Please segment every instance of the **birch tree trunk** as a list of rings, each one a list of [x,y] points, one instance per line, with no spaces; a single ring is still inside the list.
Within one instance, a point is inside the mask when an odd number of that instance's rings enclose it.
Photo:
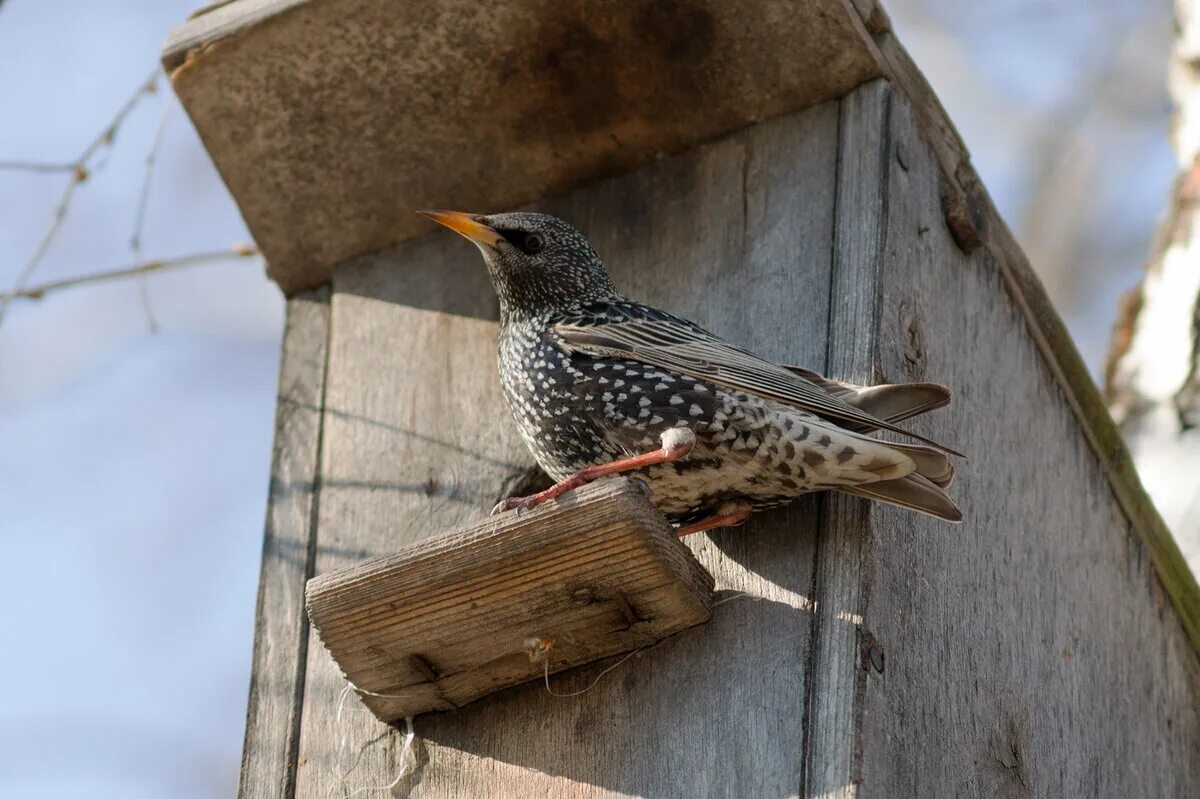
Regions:
[[[1200,0],[1176,0],[1177,31],[1168,80],[1176,105],[1173,139],[1180,166],[1168,211],[1141,285],[1128,297],[1116,328],[1107,374],[1109,408],[1123,432],[1145,486],[1177,540],[1193,571],[1200,574],[1200,428],[1200,375],[1197,368],[1200,355],[1200,217]]]

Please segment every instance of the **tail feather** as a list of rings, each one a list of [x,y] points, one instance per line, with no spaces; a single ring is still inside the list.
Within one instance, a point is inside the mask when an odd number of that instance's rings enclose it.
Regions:
[[[947,405],[950,401],[950,392],[946,387],[932,383],[910,383],[912,384],[884,385],[862,388],[851,397],[847,397],[847,401],[872,415],[889,422],[893,423],[907,419]]]
[[[905,455],[916,464],[915,472],[899,478],[838,488],[846,493],[895,505],[957,523],[963,520],[962,512],[944,489],[950,485],[954,477],[954,467],[946,453],[927,446],[886,441],[878,441],[886,446]],[[789,370],[834,396],[885,422],[895,423],[947,405],[951,398],[949,388],[933,383],[918,383],[871,386],[860,386],[831,379],[801,367],[787,366]],[[840,427],[862,435],[874,432],[879,428],[864,424],[853,424],[838,421]]]
[[[918,474],[911,474],[903,478],[857,486],[839,488],[843,492],[869,499],[883,502],[930,515],[944,520],[957,523],[963,521],[963,514],[949,495],[939,487]]]
[[[888,441],[881,443],[906,455],[916,463],[916,474],[920,475],[941,488],[946,488],[952,483],[955,472],[953,464],[945,453],[925,446]]]
[[[884,421],[895,423],[947,405],[952,397],[948,388],[934,383],[916,383],[872,386],[864,387],[830,379],[810,370],[794,366],[786,366],[788,370],[819,386],[832,395]],[[869,432],[875,429],[864,425],[853,426],[843,425],[858,432]]]

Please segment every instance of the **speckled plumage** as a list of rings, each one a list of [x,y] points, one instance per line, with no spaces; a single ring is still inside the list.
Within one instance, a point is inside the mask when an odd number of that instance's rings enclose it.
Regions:
[[[813,373],[769,363],[723,341],[690,322],[620,296],[585,238],[563,221],[545,215],[516,213],[471,217],[477,232],[455,228],[480,246],[501,302],[499,369],[505,395],[520,433],[539,463],[557,481],[588,467],[656,450],[670,428],[687,427],[696,441],[684,459],[644,467],[636,473],[648,483],[652,501],[670,517],[682,521],[710,515],[732,500],[754,509],[781,505],[810,490],[841,489],[955,520],[961,516],[943,489],[954,473],[940,447],[877,441],[866,433],[875,428],[895,429],[890,422],[945,404],[949,392],[927,383],[906,387],[862,388],[828,381]]]

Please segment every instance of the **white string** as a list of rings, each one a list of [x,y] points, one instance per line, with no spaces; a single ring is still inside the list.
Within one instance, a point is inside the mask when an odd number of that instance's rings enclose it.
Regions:
[[[407,716],[405,720],[406,732],[400,755],[401,766],[393,781],[389,785],[365,786],[348,793],[347,779],[358,767],[366,750],[387,736],[388,730],[360,745],[353,763],[339,773],[339,781],[344,799],[349,799],[362,793],[394,790],[404,778],[414,771],[417,765],[415,750],[415,733],[412,716]],[[400,695],[392,695],[375,692],[360,688],[348,680],[340,694],[336,715],[336,724],[343,729],[338,749],[340,761],[343,757],[348,739],[348,728],[342,725],[342,714],[347,696],[353,691],[381,698],[405,698]]]
[[[753,601],[760,601],[765,598],[761,596],[752,595],[746,592],[736,592],[731,595],[722,598],[712,603],[712,607],[714,607],[736,599],[745,598],[751,599]]]
[[[624,663],[645,647],[640,647],[627,654],[620,660],[606,668],[595,677],[591,683],[584,688],[573,692],[559,693],[550,688],[548,665],[549,661],[548,654],[543,651],[541,657],[544,669],[544,678],[546,691],[555,697],[564,698],[578,696],[591,690],[604,676]]]
[[[345,799],[349,799],[362,793],[380,791],[392,792],[406,776],[414,770],[417,764],[414,748],[415,735],[412,716],[407,716],[405,720],[407,730],[400,757],[401,767],[395,778],[390,784],[382,786],[365,786],[345,795]],[[343,791],[346,786],[343,781]]]

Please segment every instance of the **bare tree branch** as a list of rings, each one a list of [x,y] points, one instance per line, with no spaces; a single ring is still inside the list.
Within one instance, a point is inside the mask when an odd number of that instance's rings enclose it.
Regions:
[[[135,262],[142,261],[142,237],[153,175],[169,117],[173,105],[169,100],[165,105],[151,147],[146,157],[144,177],[139,197],[132,235],[130,241],[130,248]],[[142,305],[148,320],[151,332],[158,331],[158,324],[151,305],[148,290],[148,283],[143,272],[139,281],[139,288]]]
[[[102,148],[112,144],[122,124],[146,95],[157,91],[157,80],[161,70],[156,66],[147,79],[140,83],[137,90],[117,111],[107,124],[87,145],[78,158],[70,164],[71,177],[54,211],[50,222],[33,253],[19,273],[10,292],[0,296],[0,323],[9,304],[21,291],[35,271],[61,228],[77,189],[90,176],[89,165],[92,159]],[[29,171],[67,171],[56,169],[54,164],[37,164],[16,162],[16,167]]]
[[[23,161],[0,161],[0,171],[10,171],[44,173],[61,173],[74,172],[78,166],[75,162],[67,163],[50,163]]]
[[[248,258],[258,255],[258,250],[254,246],[241,244],[224,250],[199,253],[168,259],[149,261],[130,266],[44,283],[33,287],[16,289],[0,296],[0,302],[6,304],[18,299],[31,300],[40,300],[48,293],[83,285],[124,279],[164,271],[240,258]]]

